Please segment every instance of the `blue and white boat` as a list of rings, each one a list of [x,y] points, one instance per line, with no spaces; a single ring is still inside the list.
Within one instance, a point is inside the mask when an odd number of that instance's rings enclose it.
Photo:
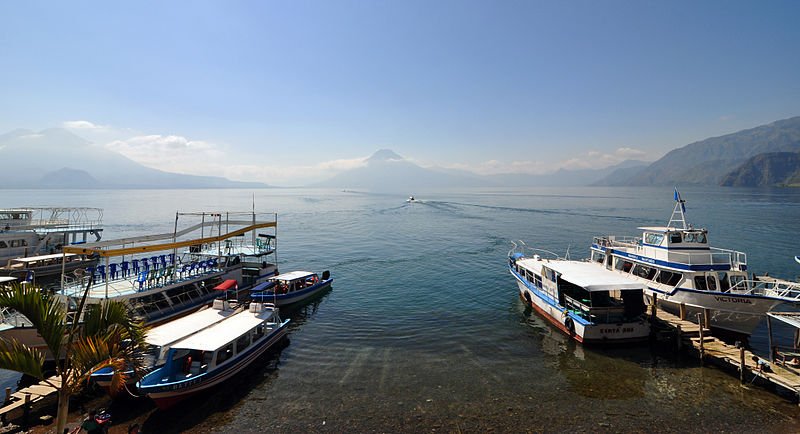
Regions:
[[[590,344],[630,343],[647,340],[650,334],[650,325],[646,318],[643,297],[644,285],[595,266],[588,262],[562,259],[547,251],[529,248],[530,258],[521,246],[514,242],[514,247],[509,253],[508,266],[518,285],[520,298],[552,324],[579,342]],[[545,254],[553,258],[547,260],[537,253]]]
[[[645,297],[649,303],[656,297],[658,306],[677,313],[682,305],[693,321],[701,310],[709,309],[711,326],[739,334],[750,335],[769,310],[784,302],[796,303],[800,300],[800,283],[767,277],[748,278],[747,257],[744,252],[710,247],[707,229],[693,227],[685,221],[685,203],[676,190],[674,196],[676,202],[669,223],[662,227],[641,227],[642,237],[600,236],[594,237],[591,247],[591,260],[600,268],[610,271],[645,286]]]
[[[149,329],[146,333],[145,341],[148,346],[147,352],[144,356],[142,367],[145,373],[164,365],[166,361],[166,356],[172,344],[186,338],[220,322],[234,314],[242,310],[242,308],[235,308],[227,301],[216,299],[210,308],[203,308],[198,311]],[[105,367],[95,371],[91,375],[91,379],[101,387],[109,391],[114,373],[113,367]],[[126,383],[133,386],[139,379],[133,369],[125,371]]]
[[[194,394],[202,392],[224,382],[245,368],[285,336],[289,319],[281,320],[276,307],[270,304],[252,302],[248,310],[237,312],[212,326],[172,344],[165,357],[166,363],[143,377],[137,384],[138,390],[153,399],[159,408],[165,409]]]
[[[321,277],[315,273],[306,271],[294,271],[268,278],[267,281],[254,287],[251,291],[250,298],[255,301],[271,302],[278,306],[282,306],[299,302],[306,300],[330,289],[333,280],[330,276],[330,272],[326,270],[323,272]]]

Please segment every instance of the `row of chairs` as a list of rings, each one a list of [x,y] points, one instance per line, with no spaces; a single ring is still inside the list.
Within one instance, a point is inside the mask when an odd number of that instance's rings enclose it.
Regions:
[[[178,281],[186,279],[199,274],[217,270],[218,261],[215,257],[211,259],[202,261],[194,261],[190,263],[176,265],[170,265],[166,267],[158,269],[152,269],[145,271],[140,271],[136,280],[139,291],[161,286],[166,285],[173,276],[177,277]]]
[[[123,261],[118,264],[114,263],[109,264],[107,269],[105,265],[99,265],[96,267],[87,267],[86,270],[87,275],[94,275],[96,281],[105,281],[106,279],[115,280],[121,278],[126,278],[132,275],[138,275],[143,272],[149,273],[152,270],[163,270],[170,266],[174,266],[176,258],[174,254],[165,254],[146,258],[139,258],[128,261]]]

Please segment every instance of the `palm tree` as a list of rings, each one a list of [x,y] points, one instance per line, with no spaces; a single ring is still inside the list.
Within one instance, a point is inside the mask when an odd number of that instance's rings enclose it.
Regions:
[[[137,373],[141,368],[145,330],[142,324],[131,319],[126,306],[120,302],[108,301],[90,306],[83,316],[82,328],[78,326],[79,321],[73,320],[81,318],[86,299],[86,293],[81,300],[76,311],[67,314],[64,304],[55,297],[34,287],[15,284],[0,292],[0,307],[10,308],[27,317],[45,341],[49,353],[57,360],[63,355],[63,361],[56,362],[56,375],[62,381],[53,383],[46,378],[44,368],[45,354],[36,349],[30,348],[13,339],[8,341],[0,339],[0,368],[11,370],[26,374],[47,383],[58,390],[57,432],[62,432],[66,424],[69,410],[69,398],[87,383],[91,374],[97,370],[109,366],[114,368],[112,390],[118,391],[124,386],[126,378],[125,369],[132,366]]]

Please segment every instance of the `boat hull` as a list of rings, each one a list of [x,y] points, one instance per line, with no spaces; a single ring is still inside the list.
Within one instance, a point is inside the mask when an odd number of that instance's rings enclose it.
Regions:
[[[779,300],[761,297],[732,296],[727,294],[717,293],[708,293],[704,294],[693,291],[676,290],[671,296],[651,289],[645,292],[646,301],[652,305],[654,295],[657,295],[659,307],[673,314],[679,314],[681,303],[685,306],[688,320],[697,321],[697,314],[702,314],[704,309],[709,309],[711,313],[710,318],[712,327],[743,335],[750,335],[764,318],[767,312],[783,302]]]
[[[271,332],[269,336],[259,345],[249,349],[233,362],[218,370],[196,377],[196,381],[152,387],[139,387],[140,391],[145,392],[162,411],[168,409],[184,399],[218,385],[232,377],[248,366],[272,347],[286,335],[289,320],[285,320]]]

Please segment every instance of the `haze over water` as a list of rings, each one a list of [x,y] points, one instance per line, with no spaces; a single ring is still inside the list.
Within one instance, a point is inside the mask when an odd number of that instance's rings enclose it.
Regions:
[[[408,204],[402,196],[326,190],[140,190],[90,191],[0,190],[1,206],[88,206],[105,208],[105,239],[172,231],[176,211],[247,211],[254,205],[258,212],[278,212],[278,257],[280,270],[331,271],[335,279],[332,291],[306,307],[283,313],[292,319],[287,345],[221,388],[186,402],[171,411],[150,413],[144,431],[337,432],[500,431],[797,431],[800,427],[797,406],[756,387],[742,388],[735,377],[664,350],[646,346],[611,350],[587,349],[573,342],[524,309],[505,263],[511,240],[523,240],[530,246],[585,258],[593,235],[638,235],[637,226],[666,225],[673,207],[671,188],[550,188],[546,189],[412,192],[420,202]],[[712,246],[747,252],[750,270],[788,277],[800,275],[800,266],[791,259],[799,253],[800,189],[750,189],[682,189],[689,223],[708,228]],[[750,341],[763,354],[766,347],[763,327]],[[151,411],[147,401],[135,405],[141,413]]]

